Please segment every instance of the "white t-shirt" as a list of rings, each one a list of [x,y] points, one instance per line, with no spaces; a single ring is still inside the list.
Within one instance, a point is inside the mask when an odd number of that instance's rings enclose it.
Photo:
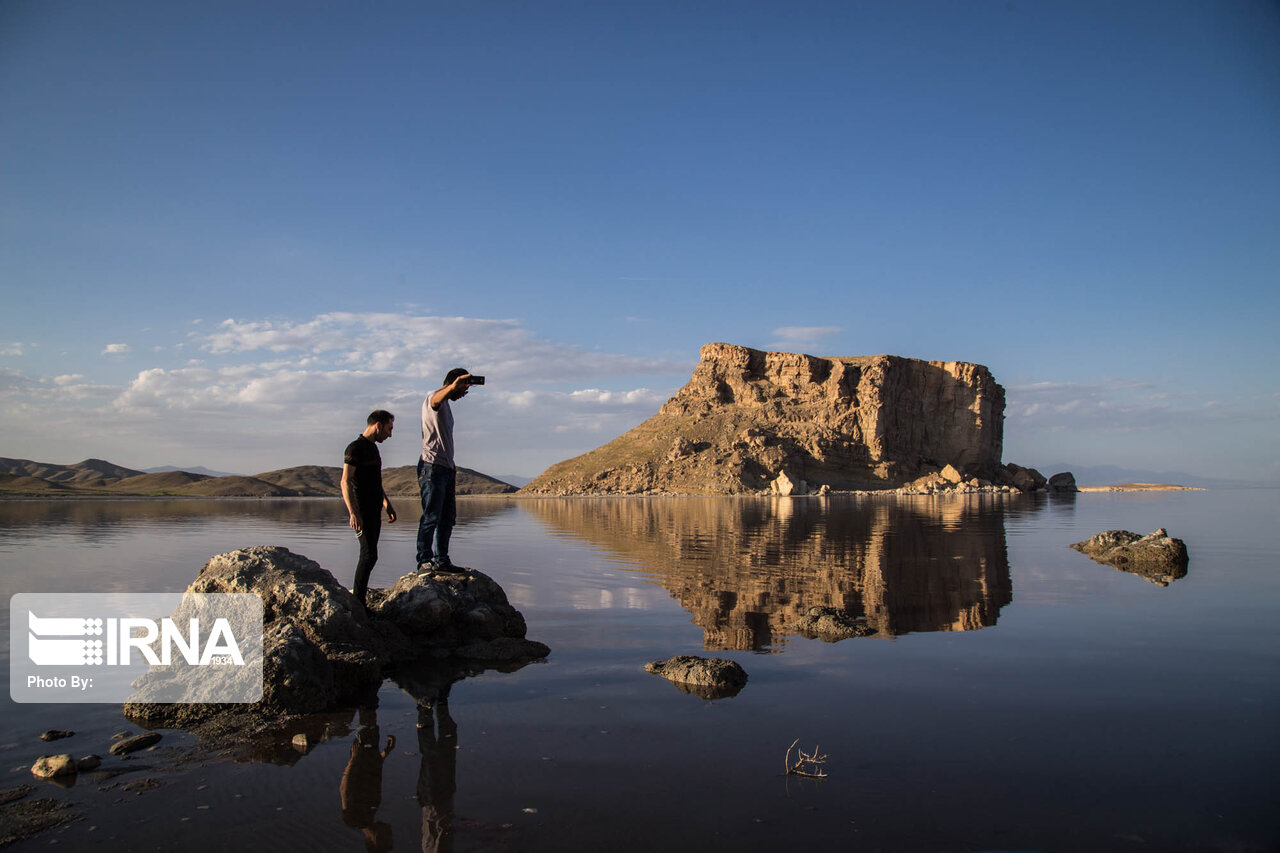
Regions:
[[[422,405],[422,450],[421,459],[425,462],[455,468],[453,429],[454,423],[449,401],[443,401],[437,410],[430,406],[430,394]]]

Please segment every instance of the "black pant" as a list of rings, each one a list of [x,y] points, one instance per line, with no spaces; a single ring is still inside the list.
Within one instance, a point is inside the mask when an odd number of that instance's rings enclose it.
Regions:
[[[365,602],[369,578],[372,570],[378,559],[377,547],[381,528],[381,506],[376,510],[361,509],[362,530],[358,538],[360,550],[358,563],[355,572],[353,594],[363,605]]]

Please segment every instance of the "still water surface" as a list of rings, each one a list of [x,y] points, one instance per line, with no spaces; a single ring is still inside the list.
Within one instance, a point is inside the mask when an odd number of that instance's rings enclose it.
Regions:
[[[1081,850],[1275,850],[1280,842],[1276,768],[1280,753],[1280,566],[1274,541],[1280,502],[1275,490],[1087,495],[1060,501],[1009,497],[777,499],[473,499],[461,501],[452,554],[500,582],[552,657],[510,673],[492,671],[453,684],[447,704],[427,708],[415,685],[384,684],[377,708],[316,717],[305,725],[322,742],[305,755],[282,743],[264,746],[256,761],[232,762],[201,754],[178,770],[146,752],[119,778],[82,777],[69,790],[41,783],[39,795],[69,800],[85,818],[11,848],[182,849],[441,850],[786,850],[821,845],[876,851]],[[251,544],[283,545],[320,563],[349,585],[357,550],[339,501],[0,501],[0,592],[182,591],[209,556]],[[18,705],[7,698],[0,710],[0,789],[30,782],[29,765],[46,752],[105,753],[112,733],[131,727],[114,705]],[[1165,586],[1097,564],[1066,546],[1105,529],[1151,530],[1162,526],[1189,544],[1189,574]],[[732,657],[751,677],[734,698],[705,701],[643,671],[644,662],[676,654]],[[794,618],[817,604],[865,617],[878,634],[830,644],[797,635]],[[388,585],[413,563],[415,516],[385,528],[373,585]],[[784,776],[784,754],[795,739],[828,755],[825,781]],[[35,736],[55,726],[78,732],[52,749]],[[199,746],[188,734],[166,733],[163,749]],[[161,784],[138,795],[120,786],[142,777]]]

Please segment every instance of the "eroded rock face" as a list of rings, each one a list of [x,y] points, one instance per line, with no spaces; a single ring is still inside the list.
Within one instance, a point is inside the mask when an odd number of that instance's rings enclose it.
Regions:
[[[1189,558],[1185,544],[1182,540],[1170,537],[1165,529],[1161,528],[1145,536],[1123,530],[1111,530],[1100,533],[1083,542],[1075,543],[1069,547],[1086,554],[1096,561],[1140,576],[1162,587],[1186,575]]]
[[[370,697],[394,668],[423,659],[455,656],[488,662],[510,662],[543,658],[551,652],[545,645],[525,639],[526,623],[497,583],[479,571],[412,573],[401,578],[388,590],[370,590],[367,613],[330,573],[312,560],[281,547],[257,546],[216,556],[207,563],[187,591],[203,593],[255,593],[263,600],[263,697],[254,705],[172,704],[146,701],[148,678],[203,677],[198,668],[153,670],[139,680],[136,698],[125,705],[125,715],[148,726],[190,726],[217,715],[249,713],[262,716],[320,712]]]
[[[692,494],[764,492],[786,471],[788,482],[843,490],[899,486],[948,465],[965,477],[999,478],[1002,447],[1004,391],[984,366],[960,362],[934,362],[891,356],[823,358],[793,353],[767,352],[715,342],[702,347],[701,360],[690,381],[649,420],[605,446],[552,467],[523,490],[553,494],[671,492]]]
[[[652,662],[645,665],[645,671],[663,676],[685,692],[707,699],[727,698],[736,695],[746,684],[748,677],[740,665],[731,660],[716,658],[704,658],[688,655],[681,655],[665,660]]]

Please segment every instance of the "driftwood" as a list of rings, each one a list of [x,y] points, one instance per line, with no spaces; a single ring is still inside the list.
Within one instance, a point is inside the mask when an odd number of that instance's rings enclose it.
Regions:
[[[786,774],[812,778],[825,778],[829,775],[821,768],[828,756],[824,754],[819,754],[816,744],[813,752],[807,754],[802,750],[796,750],[798,758],[793,762],[791,756],[798,743],[798,737],[788,749],[785,760]]]

